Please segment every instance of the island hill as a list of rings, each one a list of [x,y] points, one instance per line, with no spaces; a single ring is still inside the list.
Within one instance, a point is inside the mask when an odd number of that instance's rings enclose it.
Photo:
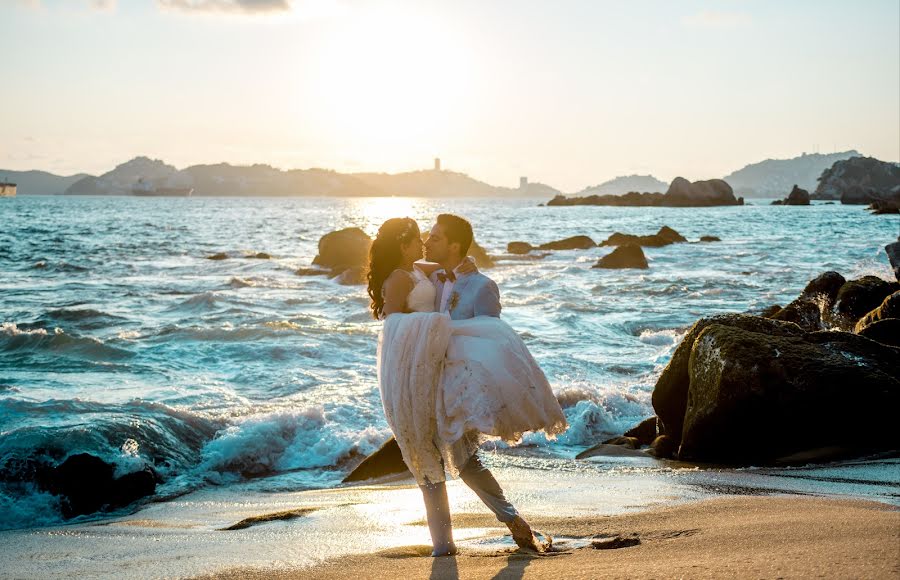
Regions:
[[[195,165],[180,170],[162,161],[141,156],[124,163],[99,176],[83,174],[61,176],[42,171],[24,171],[0,170],[1,175],[18,184],[18,195],[130,195],[139,179],[150,188],[192,188],[194,196],[408,196],[436,198],[458,196],[509,197],[537,197],[548,199],[562,193],[557,188],[523,179],[519,187],[499,187],[475,179],[463,173],[438,169],[415,171],[394,174],[382,173],[344,173],[320,168],[283,170],[264,164],[243,166],[224,163]],[[790,159],[769,159],[748,165],[722,178],[733,188],[735,196],[784,198],[795,184],[809,191],[814,191],[819,176],[837,161],[860,156],[853,150],[826,155],[806,154]],[[627,175],[574,192],[575,197],[621,195],[639,191],[654,193],[664,193],[669,185],[651,175]]]

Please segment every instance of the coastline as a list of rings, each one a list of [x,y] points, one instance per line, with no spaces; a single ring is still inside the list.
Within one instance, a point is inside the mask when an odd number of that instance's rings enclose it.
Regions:
[[[888,576],[900,570],[900,555],[895,548],[900,534],[900,503],[897,499],[896,459],[877,459],[795,469],[749,470],[705,468],[644,457],[599,457],[587,461],[488,453],[488,462],[510,498],[538,530],[553,535],[559,548],[572,548],[554,556],[535,557],[516,552],[506,529],[496,522],[470,490],[457,480],[448,485],[459,556],[435,560],[424,556],[429,540],[420,493],[411,478],[317,490],[264,492],[240,486],[203,489],[168,501],[148,503],[132,514],[67,525],[0,532],[0,576],[34,578],[83,576],[98,577],[260,577],[315,578],[388,576],[454,578],[563,576],[567,577],[783,575]],[[638,536],[639,546],[599,551],[590,547],[591,535]]]

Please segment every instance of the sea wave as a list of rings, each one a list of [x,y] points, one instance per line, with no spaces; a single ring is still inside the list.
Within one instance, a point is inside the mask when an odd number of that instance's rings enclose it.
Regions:
[[[62,354],[68,357],[82,358],[94,361],[119,361],[133,357],[133,353],[127,350],[107,345],[102,340],[93,337],[70,334],[57,327],[50,331],[45,328],[20,328],[14,323],[0,323],[0,352],[20,354],[30,352],[41,352]]]

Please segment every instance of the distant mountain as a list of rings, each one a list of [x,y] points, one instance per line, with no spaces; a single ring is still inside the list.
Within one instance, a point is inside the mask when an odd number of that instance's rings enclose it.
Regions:
[[[579,196],[602,195],[622,195],[631,192],[648,192],[653,193],[657,192],[661,193],[667,191],[669,185],[651,175],[630,175],[628,176],[621,176],[594,186],[588,187],[575,194]]]
[[[731,185],[736,194],[751,197],[785,197],[795,184],[811,192],[816,189],[818,180],[822,173],[836,162],[861,155],[856,150],[829,154],[806,154],[790,159],[771,159],[748,165],[722,178]]]
[[[88,176],[82,173],[70,176],[61,176],[38,170],[20,171],[4,170],[0,169],[0,181],[8,181],[17,184],[17,195],[52,195],[64,193],[70,185]]]
[[[352,175],[368,185],[378,189],[384,195],[427,197],[488,196],[507,196],[534,197],[559,194],[559,190],[540,183],[527,183],[524,188],[497,187],[477,180],[465,174],[451,171],[423,170],[396,174],[376,173],[358,173]]]
[[[88,176],[72,184],[65,193],[69,195],[130,195],[135,184],[140,178],[154,185],[166,187],[190,187],[189,180],[173,166],[166,164],[160,160],[155,160],[145,157],[137,157],[116,167],[112,170],[98,177]]]
[[[156,187],[193,187],[195,196],[404,196],[431,197],[478,196],[550,196],[560,194],[555,188],[539,183],[531,183],[522,188],[495,187],[458,172],[427,170],[394,174],[380,173],[345,174],[319,168],[284,171],[265,164],[238,166],[227,164],[196,165],[180,170],[159,160],[137,157],[98,177],[87,176],[71,184],[65,192],[72,195],[130,195],[136,182],[140,179]]]

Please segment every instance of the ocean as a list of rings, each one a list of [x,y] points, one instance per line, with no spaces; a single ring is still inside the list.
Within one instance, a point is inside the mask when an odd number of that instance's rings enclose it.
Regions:
[[[555,458],[570,459],[585,447],[622,432],[654,412],[649,401],[654,384],[686,329],[698,318],[721,313],[755,311],[792,300],[819,273],[835,269],[848,278],[869,274],[893,277],[883,248],[900,233],[896,216],[870,216],[862,207],[816,202],[810,207],[769,206],[769,200],[750,200],[746,206],[704,208],[538,207],[537,199],[296,198],[17,197],[0,200],[0,495],[1,529],[45,526],[63,522],[57,497],[38,489],[28,475],[35,463],[86,451],[115,464],[119,476],[151,464],[164,479],[154,499],[165,501],[196,489],[301,490],[336,486],[358,460],[378,447],[390,434],[383,416],[375,377],[375,350],[380,323],[371,319],[365,288],[295,272],[311,265],[321,235],[355,225],[373,236],[385,218],[411,216],[427,231],[438,213],[456,213],[472,221],[477,240],[498,262],[486,272],[501,288],[504,319],[520,332],[564,404],[571,429],[554,441],[530,434],[522,448],[493,447],[492,460],[525,467]],[[610,248],[552,252],[543,257],[506,255],[508,241],[539,243],[585,234],[600,242],[614,232],[652,234],[667,224],[692,242],[645,249],[649,270],[606,270],[590,268]],[[694,243],[703,235],[719,236],[722,242]],[[833,493],[858,492],[832,481]],[[207,259],[218,252],[229,256],[223,260]]]

